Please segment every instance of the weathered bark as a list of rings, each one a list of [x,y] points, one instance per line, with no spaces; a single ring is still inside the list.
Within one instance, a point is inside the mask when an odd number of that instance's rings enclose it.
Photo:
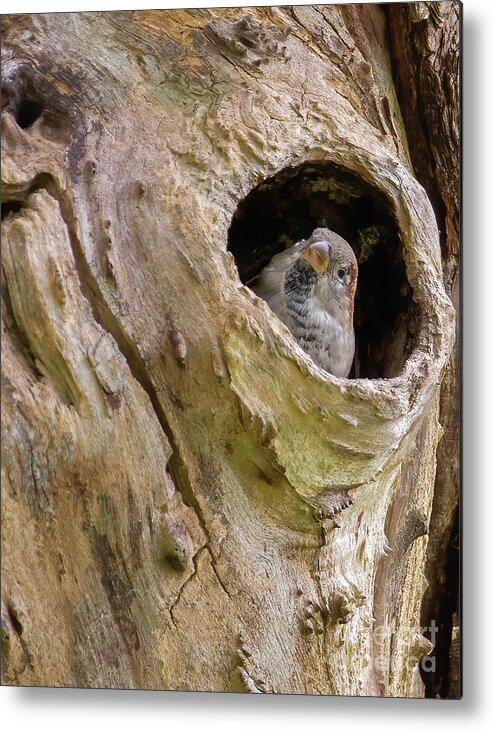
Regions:
[[[5,633],[4,677],[8,683],[376,695],[423,695],[418,663],[432,647],[420,630],[439,426],[440,386],[454,341],[454,311],[443,285],[438,227],[430,201],[412,172],[407,137],[394,87],[385,10],[378,6],[343,6],[27,16],[3,19],[2,214],[3,266],[3,552],[2,611]],[[335,230],[349,232],[362,266],[356,321],[359,350],[354,379],[335,379],[315,366],[263,303],[242,283],[271,251],[324,220]]]
[[[437,466],[426,570],[428,585],[422,608],[422,624],[429,628],[433,621],[438,629],[436,649],[436,670],[424,676],[429,696],[457,697],[461,694],[458,670],[450,683],[450,646],[452,639],[456,646],[452,650],[456,664],[458,653],[458,625],[459,577],[460,383],[460,334],[459,289],[460,225],[459,140],[460,114],[459,91],[459,41],[461,4],[454,2],[410,4],[400,12],[390,4],[388,13],[398,94],[408,136],[413,164],[417,177],[426,190],[433,205],[440,233],[443,272],[445,289],[456,309],[456,344],[441,387],[440,422],[445,432],[437,450]]]

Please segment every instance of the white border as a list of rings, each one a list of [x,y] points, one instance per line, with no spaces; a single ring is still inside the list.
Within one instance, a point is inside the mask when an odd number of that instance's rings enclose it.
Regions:
[[[494,503],[494,478],[491,462],[494,403],[492,397],[492,370],[494,361],[489,348],[494,336],[492,301],[494,268],[494,246],[493,225],[494,205],[492,180],[494,169],[493,149],[492,60],[494,2],[490,0],[464,0],[464,131],[463,135],[464,187],[464,318],[463,327],[464,349],[464,561],[463,584],[464,606],[464,698],[461,702],[304,697],[300,696],[259,696],[112,691],[0,688],[3,728],[39,731],[80,731],[89,729],[130,730],[192,727],[198,731],[251,730],[252,726],[304,731],[308,728],[329,729],[355,727],[396,731],[397,721],[401,731],[420,728],[463,728],[466,723],[473,728],[485,728],[488,717],[494,718],[493,582],[494,578],[492,554]],[[19,13],[94,10],[266,5],[270,2],[192,2],[95,1],[15,0],[12,4],[5,0],[1,10]],[[292,4],[312,4],[295,0]]]

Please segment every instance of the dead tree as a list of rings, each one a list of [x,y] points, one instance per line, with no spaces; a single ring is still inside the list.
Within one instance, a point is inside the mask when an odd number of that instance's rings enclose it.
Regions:
[[[420,64],[406,54],[411,22],[431,23],[432,2],[389,8],[367,5],[15,16],[3,17],[2,114],[3,519],[2,610],[5,683],[25,685],[233,690],[251,692],[422,696],[420,664],[433,647],[420,628],[427,569],[445,555],[427,553],[436,478],[436,455],[444,424],[454,425],[454,399],[441,398],[441,385],[453,349],[455,316],[442,264],[455,274],[455,208],[448,208],[448,230],[439,237],[436,206],[437,176],[426,179],[416,161],[419,149],[402,91]],[[323,224],[338,232],[355,246],[360,272],[355,318],[358,352],[351,379],[336,379],[315,366],[261,300],[245,285],[274,254]],[[442,2],[439,22],[457,29],[457,4]],[[440,494],[446,496],[449,532],[456,498],[449,481]],[[457,68],[451,65],[447,76],[454,89]]]

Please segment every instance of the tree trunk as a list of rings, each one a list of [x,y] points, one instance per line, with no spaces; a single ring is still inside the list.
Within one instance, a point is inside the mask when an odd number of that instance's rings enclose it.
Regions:
[[[455,401],[440,390],[454,342],[454,311],[443,284],[440,240],[434,209],[412,168],[417,143],[398,100],[392,67],[400,17],[408,18],[406,6],[350,5],[3,17],[2,121],[3,519],[2,614],[5,682],[13,684],[293,693],[422,696],[420,667],[433,647],[420,628],[426,569],[438,556],[426,553],[435,486],[449,502],[455,490],[436,487],[436,450],[445,424],[455,426]],[[324,224],[354,245],[360,270],[355,317],[358,351],[351,379],[336,379],[317,367],[246,284],[276,252]],[[455,212],[451,207],[442,264],[454,263]],[[404,52],[400,79],[413,71]]]
[[[398,92],[417,178],[425,188],[434,208],[440,233],[444,285],[456,309],[456,344],[442,383],[440,402],[440,421],[445,434],[438,446],[433,508],[431,519],[426,570],[428,585],[422,608],[422,625],[430,628],[433,621],[437,629],[434,672],[424,675],[428,695],[456,698],[461,694],[458,663],[459,563],[460,397],[460,333],[459,290],[460,223],[459,98],[459,42],[461,5],[453,2],[409,4],[402,13],[393,5],[387,6]]]

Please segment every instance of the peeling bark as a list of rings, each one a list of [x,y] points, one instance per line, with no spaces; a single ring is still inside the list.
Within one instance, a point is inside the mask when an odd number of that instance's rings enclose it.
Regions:
[[[444,286],[439,233],[433,207],[413,171],[411,146],[395,91],[386,12],[378,5],[331,6],[15,16],[3,18],[2,117],[3,515],[2,609],[5,683],[257,692],[423,696],[419,663],[433,648],[421,631],[428,535],[436,481],[436,448],[442,434],[440,387],[453,347],[455,313]],[[336,231],[351,228],[353,245],[367,274],[356,309],[359,352],[353,379],[336,379],[318,368],[244,282],[243,262],[266,256],[267,247],[292,244],[299,226],[319,225],[329,215]],[[284,195],[302,212],[291,219],[280,203]],[[401,285],[381,298],[386,276]],[[265,216],[253,240],[254,210]],[[261,233],[277,218],[272,237]]]

